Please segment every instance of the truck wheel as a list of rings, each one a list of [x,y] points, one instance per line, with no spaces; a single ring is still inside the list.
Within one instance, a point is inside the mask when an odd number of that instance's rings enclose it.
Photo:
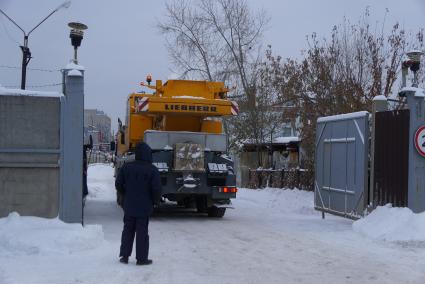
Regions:
[[[217,206],[213,206],[208,208],[208,215],[209,217],[222,218],[224,216],[226,209],[227,208],[215,207]]]
[[[207,201],[205,197],[201,196],[200,196],[196,198],[196,204],[197,212],[200,213],[207,213]]]

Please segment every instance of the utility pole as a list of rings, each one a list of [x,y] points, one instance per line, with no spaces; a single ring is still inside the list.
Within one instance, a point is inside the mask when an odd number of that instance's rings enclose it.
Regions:
[[[23,45],[20,46],[22,53],[22,63],[21,84],[21,89],[25,90],[26,82],[26,74],[27,66],[32,57],[31,58],[31,53],[29,48],[28,45],[28,39],[30,34],[44,22],[52,15],[59,10],[63,8],[69,8],[72,2],[68,0],[63,3],[55,9],[48,15],[44,18],[32,29],[27,33],[11,18],[2,10],[0,8],[0,13],[2,14],[11,22],[24,33],[24,40]]]
[[[24,35],[24,45],[20,47],[22,51],[22,56],[23,54],[22,61],[21,80],[21,89],[23,89],[24,90],[26,86],[26,75],[27,65],[28,65],[31,58],[31,53],[29,48],[28,47],[28,35]]]

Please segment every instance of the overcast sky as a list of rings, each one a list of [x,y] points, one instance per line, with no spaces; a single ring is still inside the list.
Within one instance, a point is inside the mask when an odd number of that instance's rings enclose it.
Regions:
[[[126,96],[131,92],[140,90],[138,83],[150,72],[154,79],[161,79],[165,80],[171,76],[170,61],[164,46],[163,36],[155,29],[156,22],[163,16],[165,0],[148,1],[142,0],[109,1],[103,0],[73,0],[70,8],[58,11],[29,36],[29,45],[33,58],[27,68],[58,70],[65,66],[73,56],[67,23],[73,21],[81,21],[89,26],[79,52],[79,63],[86,67],[85,86],[85,107],[103,110],[112,117],[112,125],[116,130],[116,119],[124,116]],[[314,32],[324,36],[329,35],[333,25],[341,23],[344,17],[355,23],[369,6],[371,14],[371,22],[383,21],[386,9],[390,10],[385,19],[388,27],[398,21],[406,30],[414,32],[425,26],[425,0],[263,0],[247,0],[253,9],[263,8],[272,19],[265,34],[264,45],[271,44],[275,53],[285,57],[299,57],[306,44],[305,36]],[[0,14],[0,85],[5,86],[20,86],[20,66],[22,58],[19,46],[22,42],[24,34]],[[19,24],[24,30],[29,31],[45,16],[63,2],[63,0],[0,0],[0,8]],[[53,91],[61,89],[57,86],[38,88],[36,86],[60,83],[61,77],[59,71],[45,72],[28,69],[27,80],[28,89]]]

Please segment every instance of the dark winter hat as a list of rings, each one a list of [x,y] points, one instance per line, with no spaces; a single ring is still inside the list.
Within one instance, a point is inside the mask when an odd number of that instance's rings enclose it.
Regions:
[[[145,143],[143,142],[141,142],[136,145],[135,158],[137,160],[139,160],[149,162],[151,163],[152,161],[152,151],[150,147]]]

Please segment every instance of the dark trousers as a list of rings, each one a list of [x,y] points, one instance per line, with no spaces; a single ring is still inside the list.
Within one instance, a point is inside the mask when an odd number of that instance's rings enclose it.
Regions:
[[[149,217],[136,217],[124,216],[124,226],[122,234],[120,252],[120,256],[125,257],[129,257],[132,252],[134,238],[136,235],[136,259],[141,261],[148,259],[149,247],[149,238],[148,231]]]

